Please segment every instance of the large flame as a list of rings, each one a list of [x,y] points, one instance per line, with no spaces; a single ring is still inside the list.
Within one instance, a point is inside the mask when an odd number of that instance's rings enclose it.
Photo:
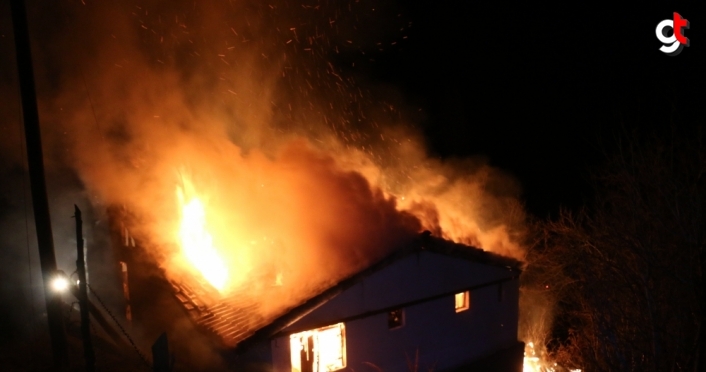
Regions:
[[[213,244],[213,239],[206,226],[206,211],[203,203],[198,197],[194,196],[190,197],[187,202],[187,196],[183,187],[178,187],[177,192],[179,203],[181,210],[181,219],[179,231],[179,239],[183,253],[186,258],[201,274],[211,285],[220,291],[224,290],[228,281],[228,268],[216,249]]]
[[[226,297],[238,291],[258,299],[259,315],[270,320],[394,251],[425,229],[440,237],[518,258],[524,257],[524,217],[518,184],[480,159],[442,159],[427,154],[421,132],[411,129],[423,109],[408,110],[400,94],[359,83],[357,68],[338,68],[338,55],[358,56],[361,51],[378,51],[378,33],[360,29],[359,16],[372,16],[366,5],[325,2],[315,6],[296,6],[284,1],[165,2],[147,0],[137,8],[128,2],[101,2],[84,9],[69,1],[56,5],[76,19],[72,26],[39,39],[60,47],[46,49],[48,61],[54,61],[60,86],[47,86],[46,112],[57,125],[51,125],[49,148],[61,156],[52,158],[57,166],[69,160],[99,206],[122,205],[140,224],[127,223],[150,259],[157,261],[169,280],[191,283],[192,279],[207,282]],[[182,166],[192,179],[177,183],[174,171]],[[283,287],[276,298],[267,295],[273,283]]]

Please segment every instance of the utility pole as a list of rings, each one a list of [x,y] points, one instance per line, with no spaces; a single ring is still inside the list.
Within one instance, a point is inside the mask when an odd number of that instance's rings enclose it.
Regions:
[[[76,262],[79,281],[79,291],[78,295],[80,309],[81,329],[84,351],[84,356],[86,364],[86,372],[95,372],[95,357],[91,339],[90,330],[89,308],[88,301],[87,286],[84,253],[84,242],[82,234],[82,221],[80,209],[75,205],[76,234],[77,238],[77,260]]]
[[[20,88],[27,155],[34,215],[41,269],[43,277],[45,298],[49,331],[52,346],[55,369],[60,370],[68,367],[68,350],[65,330],[62,315],[62,305],[60,295],[50,289],[50,282],[57,272],[57,267],[54,247],[46,186],[37,102],[31,54],[26,8],[23,0],[11,0],[11,9],[15,42],[17,66],[19,75]]]

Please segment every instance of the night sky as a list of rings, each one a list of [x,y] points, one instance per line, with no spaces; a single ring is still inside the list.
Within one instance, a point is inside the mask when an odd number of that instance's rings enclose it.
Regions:
[[[412,22],[405,39],[380,51],[372,51],[364,56],[376,60],[366,66],[374,78],[401,88],[408,102],[427,111],[422,126],[434,154],[441,157],[483,155],[493,164],[515,175],[522,182],[527,210],[539,217],[554,216],[561,206],[574,209],[591,197],[586,171],[600,164],[602,147],[622,128],[644,130],[704,123],[705,69],[703,14],[686,2],[637,3],[633,6],[544,2],[450,2],[417,1],[399,3],[399,16]],[[693,42],[677,56],[668,56],[659,51],[661,44],[654,34],[660,20],[671,18],[675,10],[692,23],[685,35]]]
[[[703,17],[692,4],[684,2],[640,3],[616,5],[593,2],[589,5],[568,3],[449,2],[386,0],[365,2],[376,8],[361,13],[356,27],[361,34],[368,28],[367,40],[380,39],[379,46],[369,42],[360,47],[330,55],[337,67],[379,84],[385,84],[401,94],[408,108],[422,113],[420,125],[433,155],[440,158],[475,156],[486,157],[491,164],[516,176],[520,182],[528,211],[540,218],[556,214],[560,207],[577,208],[591,196],[586,171],[600,164],[600,148],[621,128],[665,128],[672,124],[684,126],[704,123],[705,73]],[[692,23],[686,34],[693,43],[675,58],[658,51],[661,44],[655,35],[656,25],[676,11]],[[39,28],[51,28],[45,23]]]

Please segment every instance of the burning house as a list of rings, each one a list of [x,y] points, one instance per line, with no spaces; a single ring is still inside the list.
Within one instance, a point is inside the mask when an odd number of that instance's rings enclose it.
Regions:
[[[125,229],[121,241],[125,246],[123,267],[135,267],[134,274],[125,283],[128,314],[148,319],[155,330],[169,326],[156,320],[153,313],[157,307],[163,320],[178,314],[189,321],[199,335],[204,337],[235,370],[247,369],[302,372],[315,371],[403,371],[432,369],[436,371],[473,370],[521,371],[524,345],[518,341],[518,309],[520,264],[517,260],[434,237],[426,232],[407,242],[384,258],[341,280],[322,287],[296,306],[278,312],[266,311],[270,304],[286,297],[293,289],[287,285],[287,278],[276,267],[253,275],[239,287],[222,296],[206,278],[186,276],[176,280],[163,277],[138,260],[130,260],[130,247],[136,244]]]
[[[518,262],[476,249],[426,236],[368,268],[342,281],[290,311],[242,342],[242,350],[257,345],[271,355],[274,371],[296,371],[371,370],[394,371],[424,370],[445,371],[457,369],[481,370],[483,366],[506,371],[521,370],[523,345],[517,341],[519,281]]]
[[[328,60],[351,45],[345,33],[356,30],[361,9],[342,12],[339,3],[303,7],[250,2],[216,4],[189,2],[167,8],[160,2],[140,5],[109,2],[76,8],[66,6],[75,27],[46,34],[47,52],[44,61],[64,61],[55,67],[63,86],[47,92],[46,114],[54,120],[52,146],[57,152],[55,163],[73,168],[97,210],[121,205],[135,214],[134,220],[120,212],[111,217],[117,262],[115,278],[122,288],[123,316],[135,338],[151,342],[164,332],[192,348],[188,358],[213,354],[240,370],[245,363],[258,362],[282,370],[408,370],[410,364],[445,371],[490,359],[521,360],[521,345],[517,340],[519,261],[457,243],[482,247],[486,250],[521,259],[524,216],[514,181],[479,160],[443,161],[429,155],[396,98],[380,100]],[[43,267],[54,268],[49,215],[45,213],[42,239],[46,239]],[[59,302],[48,297],[47,305],[57,340],[62,338]],[[41,174],[42,151],[26,146],[35,169]],[[76,53],[53,53],[77,47],[76,39],[86,46]],[[83,283],[101,277],[104,271],[95,269]],[[21,43],[29,56],[29,39]],[[104,253],[88,252],[103,261]],[[31,63],[17,62],[31,72]],[[427,229],[436,237],[418,234]],[[320,31],[332,27],[330,37]]]

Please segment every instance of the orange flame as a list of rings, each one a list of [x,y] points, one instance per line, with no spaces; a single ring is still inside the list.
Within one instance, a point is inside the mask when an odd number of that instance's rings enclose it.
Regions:
[[[536,354],[534,347],[534,342],[529,342],[526,346],[524,355],[523,368],[523,372],[542,372],[542,368],[540,362],[540,358]]]
[[[224,261],[213,244],[213,239],[206,226],[206,213],[204,205],[198,197],[191,197],[188,201],[183,188],[177,187],[177,194],[181,211],[181,221],[178,235],[183,254],[195,269],[199,271],[204,278],[214,287],[221,292],[225,289],[229,276],[228,270]]]
[[[547,360],[545,356],[538,355],[533,342],[528,342],[525,348],[523,366],[523,372],[582,372],[582,369],[567,369],[557,364],[556,362],[552,363]]]

